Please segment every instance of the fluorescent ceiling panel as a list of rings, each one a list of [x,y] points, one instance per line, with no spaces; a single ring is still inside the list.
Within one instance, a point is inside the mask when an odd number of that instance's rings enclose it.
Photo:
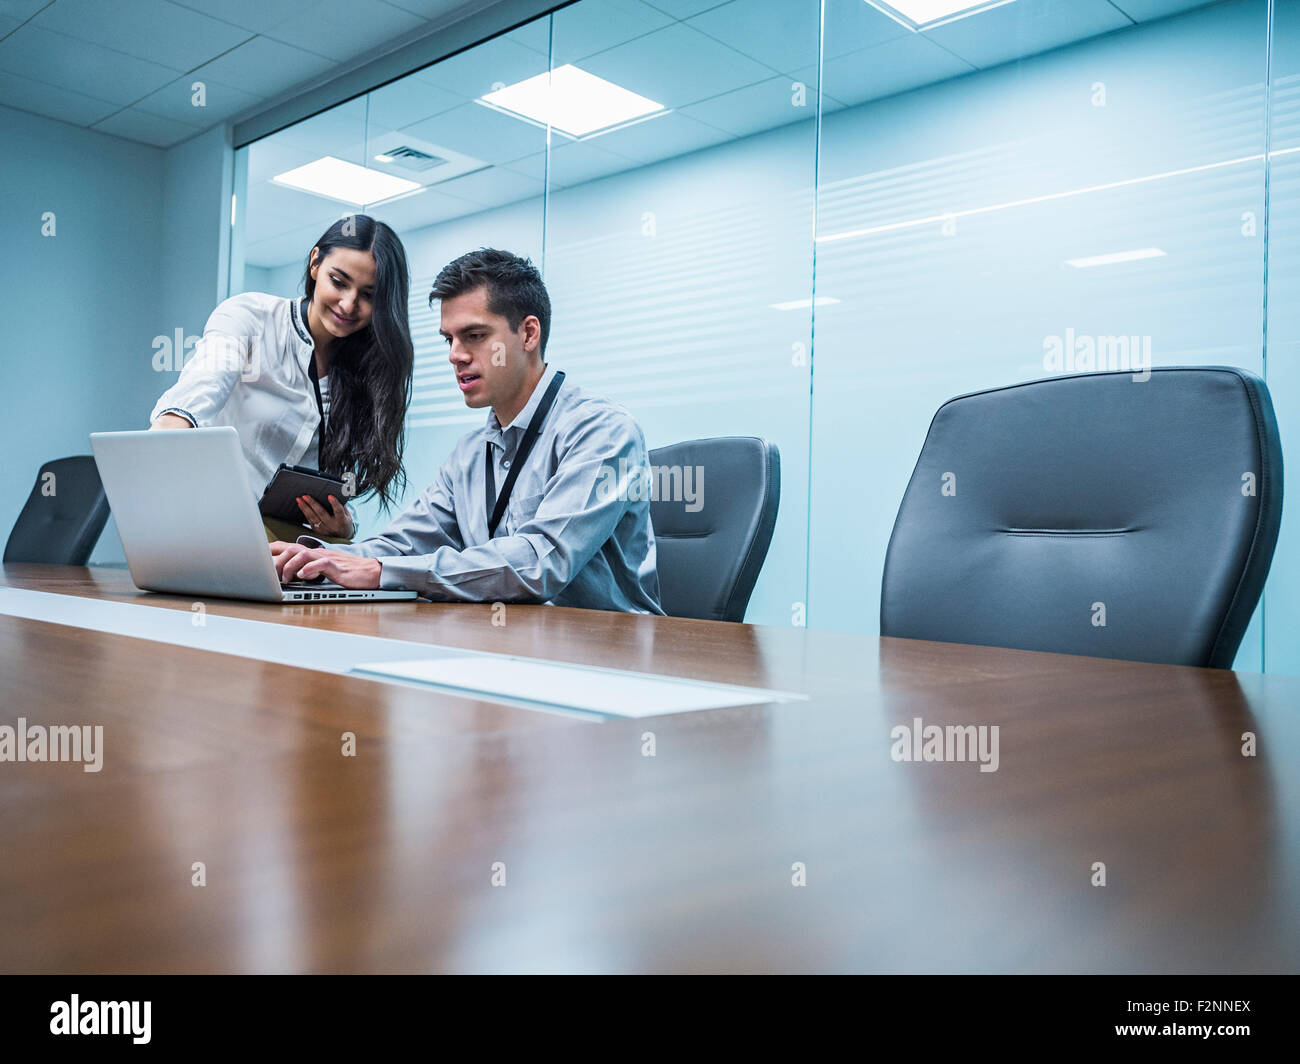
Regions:
[[[866,0],[864,1],[902,25],[914,31],[927,29],[1013,2],[1013,0],[918,0]]]
[[[1162,250],[1157,248],[1145,248],[1066,260],[1067,265],[1077,268],[1085,268],[1160,257],[1164,257],[1166,253]]]
[[[666,112],[663,105],[569,64],[486,94],[478,102],[537,125],[549,126],[574,140]]]
[[[279,174],[272,178],[273,182],[326,198],[361,206],[377,203],[422,187],[418,183],[365,167],[330,156],[326,156],[313,162]]]

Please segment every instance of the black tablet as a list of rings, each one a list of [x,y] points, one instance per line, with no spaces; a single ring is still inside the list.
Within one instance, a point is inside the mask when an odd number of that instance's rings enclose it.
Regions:
[[[326,512],[333,512],[328,497],[331,493],[345,506],[347,499],[342,492],[344,480],[308,468],[281,464],[272,480],[267,486],[259,503],[259,511],[263,516],[275,518],[295,524],[305,524],[305,518],[296,500],[301,496],[306,495],[314,499]]]

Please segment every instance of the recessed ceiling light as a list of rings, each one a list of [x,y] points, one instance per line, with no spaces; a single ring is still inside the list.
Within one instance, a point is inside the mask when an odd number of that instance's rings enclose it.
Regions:
[[[420,188],[419,183],[391,175],[330,156],[326,156],[313,162],[272,177],[273,182],[324,197],[356,205],[374,204]]]
[[[477,101],[495,109],[538,125],[549,126],[574,139],[593,134],[665,111],[663,105],[567,63],[553,70],[488,93]]]
[[[1157,248],[1145,248],[1100,255],[1066,260],[1067,265],[1077,268],[1085,268],[1160,257],[1164,257],[1166,253],[1162,250]]]
[[[810,308],[813,304],[811,299],[804,299],[771,304],[771,308],[783,311],[787,311]],[[835,297],[823,296],[818,295],[816,299],[816,306],[820,307],[837,304],[842,302]]]
[[[907,28],[915,31],[924,30],[1010,3],[1015,0],[923,0],[864,0],[869,4]]]

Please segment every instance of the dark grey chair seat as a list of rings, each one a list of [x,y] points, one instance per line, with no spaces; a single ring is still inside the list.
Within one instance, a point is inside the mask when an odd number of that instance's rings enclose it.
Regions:
[[[109,507],[93,456],[74,456],[51,461],[42,465],[31,493],[10,534],[3,557],[3,563],[44,563],[82,566],[86,564],[107,522]]]
[[[1123,371],[1058,377],[969,394],[947,401],[935,415],[895,522],[883,571],[880,621],[883,635],[1201,666],[1230,667],[1264,586],[1278,535],[1283,499],[1282,451],[1268,389],[1262,380],[1238,368],[1155,368],[1144,382]]]
[[[780,462],[778,448],[762,439],[751,437],[724,437],[679,443],[650,451],[650,463],[660,485],[673,484],[672,471],[682,470],[680,495],[688,483],[685,470],[703,470],[702,491],[695,505],[684,498],[665,498],[662,489],[650,508],[655,539],[662,608],[671,616],[741,622],[771,542],[780,499]]]

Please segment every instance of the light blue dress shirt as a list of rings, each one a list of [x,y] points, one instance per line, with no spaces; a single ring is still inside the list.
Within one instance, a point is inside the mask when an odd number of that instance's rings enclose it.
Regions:
[[[527,602],[662,615],[655,546],[649,511],[649,458],[640,426],[626,409],[564,380],[517,479],[495,537],[489,537],[486,498],[486,444],[492,444],[497,489],[504,484],[522,438],[556,372],[549,364],[525,407],[509,426],[502,427],[492,410],[484,427],[462,436],[430,486],[378,536],[330,549],[381,560],[381,589],[410,589],[436,601],[485,602]],[[324,546],[312,536],[301,536],[299,544]]]

